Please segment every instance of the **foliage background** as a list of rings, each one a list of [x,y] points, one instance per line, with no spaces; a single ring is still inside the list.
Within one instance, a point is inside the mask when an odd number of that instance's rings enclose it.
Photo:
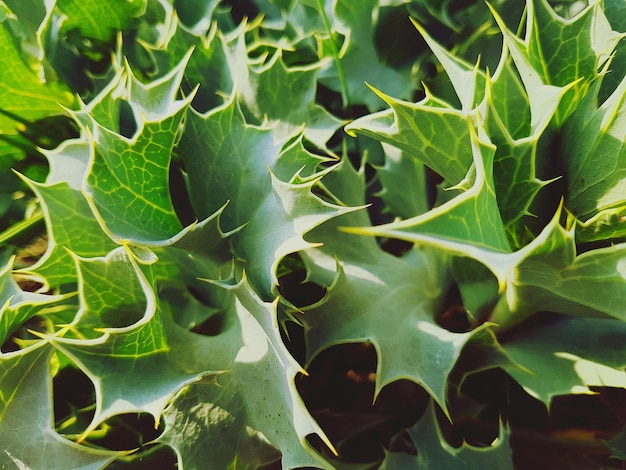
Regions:
[[[301,1],[117,0],[103,4],[94,0],[0,0],[0,255],[0,467],[5,468],[275,468],[621,468],[625,455],[625,217],[626,3],[622,0],[585,2],[427,0]]]

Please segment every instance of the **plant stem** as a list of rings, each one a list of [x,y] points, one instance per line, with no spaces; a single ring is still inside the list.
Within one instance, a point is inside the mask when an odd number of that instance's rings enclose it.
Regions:
[[[346,109],[349,105],[350,102],[348,85],[346,78],[339,56],[339,52],[333,37],[331,26],[327,15],[326,14],[322,0],[317,0],[318,7],[322,16],[326,30],[329,36],[330,44],[341,86],[341,92],[343,108]]]
[[[41,224],[44,218],[43,212],[37,211],[33,216],[18,222],[7,229],[0,233],[0,245],[10,242],[19,241],[23,238],[26,238],[31,235],[33,231],[37,229]]]

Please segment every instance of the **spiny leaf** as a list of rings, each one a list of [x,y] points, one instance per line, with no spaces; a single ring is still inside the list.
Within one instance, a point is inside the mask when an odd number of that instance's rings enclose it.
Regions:
[[[167,239],[175,235],[182,227],[175,213],[169,194],[169,166],[173,147],[190,99],[175,101],[175,97],[188,56],[165,77],[146,86],[131,77],[127,92],[134,108],[138,129],[132,138],[128,138],[95,122],[93,126],[93,144],[95,148],[86,181],[89,200],[113,238],[117,240],[152,242]]]
[[[573,232],[565,230],[558,224],[559,212],[550,223],[538,237],[525,247],[501,260],[501,264],[509,266],[508,282],[505,295],[501,298],[492,315],[493,320],[504,325],[512,321],[517,321],[535,311],[551,311],[577,315],[592,316],[605,315],[624,320],[624,314],[621,306],[626,299],[625,274],[620,267],[623,263],[626,250],[626,243],[586,252],[577,256]],[[596,292],[609,288],[611,296],[598,296]]]
[[[3,52],[0,61],[0,112],[0,133],[3,141],[14,137],[29,124],[45,117],[63,114],[63,107],[72,107],[75,101],[64,85],[52,80],[46,82],[44,75],[39,73],[43,67],[41,57],[32,59],[34,67],[23,58],[17,46],[20,40],[13,32],[9,24],[11,20],[10,12],[0,8],[0,48]],[[13,146],[1,147],[3,154],[17,151]]]
[[[446,73],[450,79],[461,104],[461,111],[468,113],[481,102],[485,89],[485,74],[479,69],[478,64],[473,67],[464,61],[455,56],[445,49],[428,34],[424,28],[414,21],[413,23],[423,37],[435,56],[442,65]]]
[[[371,111],[380,108],[380,101],[364,87],[364,81],[390,95],[405,99],[410,96],[412,88],[409,74],[398,71],[382,63],[378,56],[373,40],[379,7],[375,0],[364,0],[357,3],[346,0],[339,0],[334,2],[318,2],[320,9],[328,10],[332,7],[332,16],[327,14],[330,29],[327,33],[326,41],[335,41],[334,34],[341,34],[345,39],[339,51],[336,47],[326,47],[323,54],[332,58],[320,76],[320,81],[334,90],[347,94],[348,104],[365,104]],[[342,89],[347,85],[347,90]]]
[[[410,218],[422,214],[428,210],[428,202],[425,169],[421,162],[413,158],[408,157],[398,149],[389,145],[383,144],[385,155],[385,161],[384,166],[376,167],[376,172],[381,181],[382,189],[377,195],[385,201],[386,208],[394,215],[404,219]]]
[[[295,375],[304,371],[290,354],[281,338],[277,317],[277,300],[272,303],[262,302],[245,279],[232,288],[237,298],[236,306],[238,318],[241,323],[243,344],[235,359],[234,371],[245,392],[246,407],[250,422],[271,442],[283,453],[282,465],[286,468],[300,467],[307,465],[326,466],[316,453],[311,450],[305,439],[309,434],[317,434],[334,453],[332,445],[317,423],[311,417],[295,387]],[[268,375],[276,378],[268,381]]]
[[[604,0],[604,18],[600,18],[602,23],[601,30],[605,32],[612,27],[612,33],[618,32],[622,32],[619,42],[614,46],[614,50],[606,46],[606,40],[597,42],[604,43],[606,52],[612,51],[613,55],[610,61],[610,71],[603,80],[602,89],[600,94],[602,102],[606,96],[611,94],[626,75],[626,39],[623,35],[626,30],[626,5],[620,0]],[[609,28],[606,27],[605,21],[609,23]],[[610,37],[608,39],[612,41],[615,39]]]
[[[598,34],[594,29],[600,23],[594,19],[603,14],[598,2],[595,2],[574,18],[568,21],[558,16],[545,0],[532,0],[527,2],[528,7],[525,39],[520,41],[504,24],[499,15],[492,10],[506,41],[532,102],[536,99],[537,90],[533,88],[541,84],[545,85],[547,90],[553,86],[567,91],[561,99],[555,115],[555,121],[559,127],[576,107],[578,102],[587,92],[590,83],[598,74],[601,58],[606,59],[607,50],[612,50],[620,38],[615,35],[607,49],[606,44],[597,51],[593,47]]]
[[[583,240],[591,240],[626,236],[626,230],[620,216],[626,211],[626,147],[624,143],[626,139],[626,80],[625,78],[611,96],[604,103],[597,105],[599,84],[595,85],[564,126],[564,151],[568,156],[568,196],[565,205],[582,224],[578,237]]]
[[[510,252],[510,247],[505,234],[495,195],[492,171],[495,148],[492,144],[477,136],[472,123],[466,122],[466,126],[471,132],[471,144],[474,157],[474,164],[470,175],[474,180],[470,188],[446,203],[422,215],[402,221],[376,227],[369,227],[361,229],[349,228],[351,232],[383,236],[442,246],[454,253],[461,255],[471,254],[475,249],[497,253]]]
[[[68,297],[68,295],[47,295],[23,291],[15,281],[11,273],[13,261],[13,259],[0,270],[0,345],[1,347],[4,343],[15,330],[34,315],[45,313],[45,307],[48,305],[53,305],[57,302]]]
[[[397,258],[382,251],[373,239],[339,236],[336,232],[338,225],[359,225],[368,219],[363,211],[338,218],[313,231],[311,236],[322,241],[324,246],[300,253],[307,265],[310,280],[321,283],[333,278],[325,297],[317,304],[303,308],[303,315],[293,314],[304,324],[307,344],[307,356],[309,361],[324,349],[336,344],[371,341],[378,352],[376,395],[386,384],[401,378],[412,380],[426,388],[442,408],[446,409],[446,386],[447,378],[464,345],[474,333],[453,333],[436,324],[435,316],[448,282],[447,257],[427,249],[415,249],[403,258]],[[340,170],[334,172],[336,187],[330,179],[326,184],[335,195],[352,204],[363,199],[363,175],[355,173],[349,165],[344,163]]]
[[[456,184],[465,177],[472,161],[467,114],[451,108],[446,104],[429,97],[418,103],[408,103],[375,91],[392,109],[364,116],[348,124],[344,129],[350,134],[359,133],[394,146],[402,150],[406,155],[419,160],[439,174],[450,184]]]
[[[220,2],[220,0],[178,0],[175,4],[177,13],[183,23],[193,31],[203,32],[207,29],[212,20],[212,14],[214,10]]]
[[[391,452],[387,454],[381,469],[390,470],[409,468],[421,469],[442,468],[451,470],[460,469],[482,469],[486,468],[513,469],[512,452],[509,442],[510,432],[506,429],[500,431],[500,435],[496,442],[489,447],[483,448],[472,447],[464,443],[460,448],[455,448],[448,444],[440,429],[435,412],[435,408],[431,402],[424,414],[414,426],[408,429],[409,435],[417,450],[417,456]]]
[[[592,318],[574,318],[559,314],[543,322],[527,326],[522,325],[509,336],[500,340],[500,347],[504,352],[519,367],[507,367],[507,371],[528,392],[549,406],[553,397],[566,394],[593,393],[589,387],[626,387],[625,358],[624,340],[626,333],[626,328],[622,320],[611,320]],[[551,380],[544,380],[547,375],[551,375]]]
[[[100,225],[94,216],[84,196],[80,191],[69,186],[68,182],[59,182],[51,184],[40,184],[28,180],[30,186],[38,197],[42,205],[48,234],[48,248],[42,257],[32,266],[24,269],[19,272],[41,278],[50,286],[58,286],[76,281],[75,267],[71,257],[70,251],[80,256],[102,256],[117,246],[102,230]],[[84,150],[84,146],[79,143],[80,151]],[[74,163],[70,157],[67,163]]]
[[[61,30],[66,32],[77,28],[84,37],[104,42],[111,39],[116,31],[125,30],[132,24],[133,20],[145,11],[147,0],[113,0],[105,5],[93,0],[82,1],[74,0],[57,0],[57,7],[66,15],[61,25]]]
[[[595,311],[622,318],[618,307],[622,294],[623,275],[616,268],[620,258],[621,246],[603,250],[595,250],[575,258],[574,236],[559,225],[560,210],[556,213],[551,222],[535,240],[513,254],[504,235],[493,191],[492,177],[488,170],[494,151],[493,146],[481,143],[476,136],[472,140],[474,149],[476,174],[473,186],[447,203],[415,218],[376,227],[353,228],[345,229],[351,232],[391,237],[433,246],[456,255],[473,258],[486,266],[494,273],[503,294],[492,316],[492,320],[503,326],[512,324],[539,310],[549,309],[561,312],[586,314]],[[599,298],[593,292],[597,285],[595,279],[602,279],[602,284],[608,281],[615,285],[617,296]],[[590,290],[581,287],[579,283],[581,278],[589,280],[585,284]],[[471,226],[467,224],[467,220],[473,220]]]
[[[214,107],[221,105],[233,92],[234,80],[236,76],[230,68],[227,55],[232,34],[238,38],[238,33],[227,34],[219,30],[215,24],[205,33],[193,33],[177,20],[169,27],[172,29],[171,36],[163,34],[163,38],[145,45],[150,56],[155,64],[150,64],[157,68],[156,73],[160,75],[168,72],[178,64],[191,49],[193,52],[185,69],[185,78],[181,84],[182,91],[188,95],[198,87],[192,102],[194,109],[203,113]]]
[[[227,295],[223,307],[224,322],[218,335],[209,337],[192,334],[174,325],[168,327],[186,347],[172,349],[173,357],[191,367],[224,371],[210,380],[203,380],[181,391],[163,413],[167,429],[157,440],[172,446],[180,457],[180,465],[194,468],[208,460],[224,468],[237,462],[247,466],[256,460],[265,463],[276,459],[277,455],[268,447],[269,443],[281,452],[283,468],[295,468],[305,466],[328,468],[303,439],[310,434],[317,434],[330,446],[329,441],[307,411],[295,387],[295,376],[303,371],[286,349],[277,326],[277,302],[263,302],[254,292],[245,277],[235,285],[219,283]],[[177,432],[183,423],[203,424],[201,431],[194,434]],[[194,398],[201,398],[206,401],[199,403]],[[215,352],[207,356],[206,350]],[[214,445],[206,446],[211,441]]]
[[[231,70],[234,74],[234,89],[239,98],[247,118],[251,122],[262,123],[267,120],[273,127],[277,139],[287,138],[303,130],[305,137],[322,148],[342,123],[322,107],[315,102],[317,80],[322,63],[315,63],[310,65],[286,67],[280,49],[263,63],[249,58],[245,45],[244,29],[240,27],[232,37],[222,39]]]
[[[191,202],[197,216],[204,217],[211,214],[230,199],[237,202],[226,206],[221,218],[225,227],[229,230],[245,225],[233,238],[233,247],[236,254],[246,260],[252,285],[266,298],[272,298],[271,291],[276,282],[275,269],[281,257],[309,246],[302,238],[303,234],[325,221],[350,209],[326,203],[310,192],[318,178],[313,176],[318,163],[324,160],[304,150],[299,139],[284,146],[275,140],[272,129],[253,126],[246,123],[236,99],[231,99],[229,103],[202,116],[192,111],[188,118],[187,127],[177,150],[185,162],[189,177]],[[298,184],[285,182],[282,178],[290,179],[301,171],[312,180]]]
[[[202,382],[191,385],[180,392],[163,413],[163,420],[166,430],[157,440],[167,444],[176,451],[179,463],[178,468],[200,468],[208,462],[216,469],[236,468],[253,469],[279,459],[280,455],[274,447],[270,445],[264,437],[246,424],[245,414],[240,411],[245,407],[241,391],[230,374],[221,374],[214,383]]]
[[[96,410],[92,422],[85,432],[85,436],[105,420],[117,414],[146,412],[152,414],[157,422],[162,411],[174,393],[185,385],[199,379],[200,371],[188,370],[188,364],[176,362],[169,350],[177,345],[171,343],[161,319],[154,290],[154,280],[149,278],[149,263],[156,261],[139,259],[121,246],[105,258],[88,260],[77,260],[81,284],[81,308],[74,324],[69,326],[72,330],[85,331],[96,328],[100,335],[92,339],[64,337],[49,337],[49,341],[81,368],[94,384],[96,391]]]
[[[557,107],[559,101],[552,101],[552,108],[545,106],[540,113],[534,101],[529,102],[529,98],[511,64],[508,55],[505,50],[493,80],[487,80],[484,108],[485,130],[496,149],[494,159],[494,180],[499,209],[504,222],[516,246],[521,246],[525,227],[519,220],[526,215],[537,194],[547,183],[537,177],[537,158],[539,141],[549,135],[545,130]]]
[[[64,438],[54,430],[50,357],[52,349],[46,342],[40,342],[38,345],[15,353],[0,354],[0,441],[2,445],[0,449],[0,465],[4,468],[87,469],[98,470],[123,453],[95,449],[77,444]]]

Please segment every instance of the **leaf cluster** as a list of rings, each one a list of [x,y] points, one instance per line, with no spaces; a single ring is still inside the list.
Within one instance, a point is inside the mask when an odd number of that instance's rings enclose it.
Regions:
[[[119,468],[155,465],[183,468],[526,468],[545,461],[555,468],[612,468],[624,459],[626,364],[626,55],[626,4],[620,0],[582,2],[411,0],[221,0],[0,0],[0,419],[0,468]],[[556,417],[579,399],[599,400],[610,418],[561,432]],[[550,455],[555,444],[567,450]]]

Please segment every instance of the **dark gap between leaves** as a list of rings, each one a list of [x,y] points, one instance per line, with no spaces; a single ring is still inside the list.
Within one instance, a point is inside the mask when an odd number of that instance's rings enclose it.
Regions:
[[[340,462],[358,462],[362,463],[379,461],[384,458],[384,448],[390,448],[393,438],[415,423],[428,404],[429,398],[428,393],[414,382],[406,380],[398,380],[384,387],[374,404],[373,402],[377,360],[375,349],[371,343],[354,343],[333,346],[321,352],[312,362],[307,370],[309,376],[297,376],[296,385],[307,407],[338,450]],[[311,442],[321,453],[324,449],[323,444],[314,438]],[[395,446],[401,446],[400,442],[396,437]]]

